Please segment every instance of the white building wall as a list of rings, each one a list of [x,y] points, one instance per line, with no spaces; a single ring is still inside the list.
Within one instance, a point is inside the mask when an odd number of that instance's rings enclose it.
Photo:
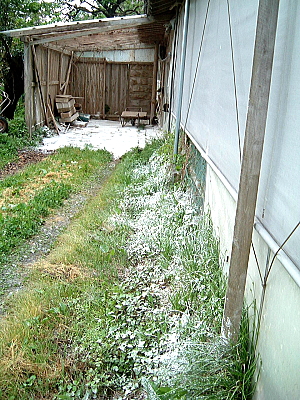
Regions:
[[[206,191],[205,205],[210,211],[215,229],[220,238],[221,255],[227,269],[229,264],[233,231],[240,170],[240,158],[234,90],[232,55],[236,74],[236,90],[241,144],[243,141],[250,85],[258,4],[258,0],[229,0],[232,33],[233,49],[231,54],[229,19],[226,1],[211,0],[201,52],[199,57],[207,0],[191,0],[190,18],[181,123],[207,162]],[[278,245],[282,244],[300,220],[300,157],[300,137],[299,133],[300,119],[300,77],[299,73],[300,57],[300,3],[296,0],[281,0],[280,5],[268,117],[256,216]],[[300,289],[285,268],[285,263],[276,258],[268,278],[262,311],[257,351],[261,364],[255,400],[300,399],[300,382],[299,378],[300,364]],[[254,229],[247,281],[246,296],[249,304],[255,302],[258,309],[261,303],[262,287],[261,280],[274,255],[270,248],[271,244]],[[295,263],[296,275],[300,266],[300,227],[283,247],[290,261]],[[178,83],[183,14],[180,18],[179,46],[177,50],[175,93],[172,111],[176,113],[177,92],[176,87]]]
[[[295,400],[300,398],[300,383],[299,379],[300,363],[300,343],[299,339],[300,329],[300,289],[281,263],[276,260],[273,265],[270,273],[263,303],[257,348],[259,376],[254,400]],[[233,232],[236,202],[214,170],[208,165],[207,167],[205,205],[210,210],[213,224],[216,232],[220,238],[221,257],[226,271],[229,266],[229,261]],[[262,294],[262,286],[257,265],[257,261],[263,278],[267,264],[268,266],[274,255],[267,244],[254,229],[253,240],[256,258],[251,248],[247,280],[246,293],[247,302],[250,307],[250,312],[256,321],[261,304]]]

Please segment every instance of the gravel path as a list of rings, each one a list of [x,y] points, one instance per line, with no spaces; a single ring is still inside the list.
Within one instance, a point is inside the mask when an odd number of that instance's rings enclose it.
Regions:
[[[0,315],[5,313],[5,303],[13,293],[19,290],[23,287],[23,283],[28,271],[28,267],[49,253],[59,235],[70,223],[75,215],[81,210],[88,199],[97,194],[97,193],[112,173],[117,161],[110,164],[106,170],[96,174],[86,182],[83,189],[78,193],[72,195],[69,199],[65,200],[64,205],[47,218],[45,222],[42,226],[40,232],[29,240],[16,252],[11,254],[0,276],[0,287],[3,289],[0,292]]]

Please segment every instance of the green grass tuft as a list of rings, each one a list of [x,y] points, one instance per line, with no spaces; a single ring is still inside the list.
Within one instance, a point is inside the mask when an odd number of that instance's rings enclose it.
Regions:
[[[248,326],[245,322],[241,341],[234,347],[225,346],[219,337],[224,298],[225,286],[219,259],[219,246],[209,216],[195,208],[188,192],[173,184],[173,172],[170,166],[170,142],[158,140],[144,150],[135,149],[124,157],[96,196],[88,202],[61,236],[55,247],[47,257],[34,265],[25,288],[10,299],[10,313],[0,321],[0,394],[2,399],[91,399],[95,398],[128,400],[135,398],[164,399],[248,399],[253,389],[252,380],[255,367],[255,361],[250,350]],[[27,179],[33,175],[46,177],[49,172],[57,174],[63,168],[67,177],[58,184],[76,185],[76,177],[69,175],[71,166],[84,176],[87,172],[80,168],[82,152],[65,148],[63,162],[61,153],[52,159],[52,166],[44,164],[28,174]],[[52,197],[51,193],[39,191],[40,213],[44,212],[44,198]],[[16,181],[21,187],[22,179],[16,176],[10,183],[12,188]]]

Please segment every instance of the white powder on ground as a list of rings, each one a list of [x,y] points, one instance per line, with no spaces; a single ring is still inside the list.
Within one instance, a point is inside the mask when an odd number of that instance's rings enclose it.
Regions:
[[[59,135],[52,136],[43,139],[43,144],[37,148],[45,152],[55,150],[62,147],[70,146],[82,148],[88,146],[93,149],[105,149],[113,154],[114,158],[117,159],[133,148],[137,147],[144,148],[146,143],[161,135],[161,131],[158,127],[150,126],[145,126],[144,129],[140,129],[136,126],[127,125],[122,127],[119,121],[95,120],[91,119],[86,127],[81,123],[77,123],[69,128],[61,131]]]

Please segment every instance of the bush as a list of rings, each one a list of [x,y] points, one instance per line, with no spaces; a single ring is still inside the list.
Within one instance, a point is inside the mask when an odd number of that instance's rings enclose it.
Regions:
[[[16,159],[18,150],[23,148],[36,145],[40,141],[41,137],[41,132],[38,131],[34,132],[31,138],[29,136],[28,131],[25,120],[24,100],[21,98],[18,104],[16,109],[14,118],[8,122],[9,126],[8,131],[9,132],[0,134],[0,168],[2,168],[9,163]]]

